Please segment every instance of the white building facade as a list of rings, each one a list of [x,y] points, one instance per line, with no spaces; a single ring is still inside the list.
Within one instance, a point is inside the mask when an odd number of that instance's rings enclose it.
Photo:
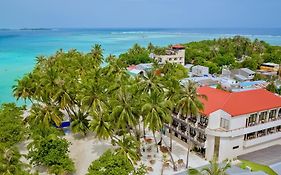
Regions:
[[[202,100],[205,106],[205,107],[200,116],[192,116],[188,118],[181,116],[173,115],[173,123],[167,127],[174,135],[184,142],[188,142],[188,130],[190,133],[190,139],[193,143],[195,150],[208,160],[216,158],[220,161],[227,159],[232,159],[244,154],[259,150],[274,145],[281,144],[281,97],[275,95],[263,89],[252,90],[248,91],[231,93],[208,87],[202,87],[198,89],[198,93],[205,94],[208,98],[208,100]]]
[[[175,45],[170,48],[172,49],[167,50],[165,55],[153,55],[152,57],[156,60],[157,60],[159,64],[163,64],[168,63],[166,62],[180,64],[184,66],[185,64],[185,47],[180,45]]]

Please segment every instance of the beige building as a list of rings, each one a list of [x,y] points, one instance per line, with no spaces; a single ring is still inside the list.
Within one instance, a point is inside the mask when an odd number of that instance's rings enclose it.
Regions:
[[[168,50],[167,50],[165,55],[154,55],[154,53],[151,57],[158,61],[159,64],[165,64],[166,62],[173,63],[182,64],[184,67],[185,63],[185,47],[180,45],[174,45]]]

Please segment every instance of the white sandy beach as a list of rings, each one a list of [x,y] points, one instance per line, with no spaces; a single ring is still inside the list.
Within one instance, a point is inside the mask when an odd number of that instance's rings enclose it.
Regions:
[[[84,137],[77,135],[72,134],[68,134],[63,137],[68,140],[71,144],[69,148],[70,152],[70,156],[73,160],[75,164],[76,171],[73,175],[86,175],[88,168],[92,162],[100,157],[106,150],[114,148],[111,144],[109,140],[103,140],[101,141],[95,138],[93,134],[90,134]],[[151,143],[152,148],[153,148],[151,152],[142,152],[141,162],[138,164],[142,163],[148,167],[152,167],[153,171],[149,171],[148,175],[161,175],[162,168],[163,162],[163,156],[160,150],[158,154],[156,151],[155,142]],[[175,141],[173,141],[173,148],[172,153],[173,157],[176,162],[181,158],[185,164],[186,160],[187,146],[182,145]],[[208,164],[208,162],[197,155],[191,151],[189,159],[189,167],[195,168],[203,166]],[[164,168],[163,175],[172,175],[181,172],[185,170],[184,166],[179,167],[177,172],[173,171],[172,164],[169,160],[169,167]],[[21,154],[27,154],[28,152],[26,146],[30,142],[26,141],[19,145]],[[41,167],[37,167],[33,170],[38,170],[41,175],[47,175],[46,170]],[[163,135],[163,138],[168,145],[169,142],[169,137]],[[22,160],[27,163],[28,161],[23,156]],[[161,138],[158,134],[156,136],[158,141]],[[151,159],[155,161],[155,163],[150,163]],[[167,156],[167,159],[170,160],[170,156]]]

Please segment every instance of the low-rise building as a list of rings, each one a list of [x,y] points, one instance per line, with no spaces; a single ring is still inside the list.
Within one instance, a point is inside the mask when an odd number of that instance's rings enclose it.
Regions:
[[[192,75],[195,76],[200,76],[198,77],[204,76],[208,76],[209,74],[209,68],[204,66],[198,65],[194,66],[191,68]]]
[[[167,62],[171,63],[175,63],[180,64],[184,66],[185,64],[185,47],[181,45],[173,45],[170,49],[166,50],[166,54],[165,55],[161,55],[151,54],[150,57],[151,57],[157,61],[158,61],[159,64],[165,64]]]
[[[262,71],[273,72],[277,72],[279,69],[279,64],[271,63],[263,63],[262,65],[261,63],[260,70]]]
[[[280,74],[280,68],[281,68],[279,64],[271,63],[263,63],[260,67],[260,69],[256,72],[258,73],[266,76],[270,76],[269,77],[278,75],[279,72]]]
[[[235,79],[240,80],[238,81],[243,81],[252,80],[254,78],[255,74],[255,72],[247,68],[242,68],[238,69],[235,69],[231,71]]]
[[[234,70],[224,69],[222,71],[222,76],[225,77],[229,78],[233,78],[239,81],[248,81],[253,79],[255,75],[255,72],[247,68],[241,68],[239,69],[232,69]]]
[[[220,162],[226,159],[231,159],[241,155],[281,143],[281,97],[274,94],[263,89],[258,89],[239,92],[229,92],[209,87],[198,87],[198,93],[206,95],[208,99],[201,99],[201,101],[204,105],[204,110],[200,112],[200,115],[187,117],[187,116],[178,115],[175,110],[172,124],[166,126],[168,132],[172,132],[173,135],[184,142],[189,142],[188,134],[194,146],[194,150],[201,154],[201,155],[208,160],[212,160],[215,156]]]

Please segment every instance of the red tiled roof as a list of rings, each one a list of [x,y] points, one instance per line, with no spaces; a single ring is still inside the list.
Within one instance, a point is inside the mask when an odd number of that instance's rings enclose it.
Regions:
[[[203,94],[207,96],[207,100],[201,98],[201,101],[204,105],[204,109],[203,114],[207,115],[220,109],[228,113],[232,116],[237,116],[256,112],[270,109],[275,108],[281,107],[281,98],[274,94],[264,89],[260,89],[238,92],[232,92],[232,93],[220,90],[205,86],[206,87],[201,87],[196,91],[200,94]]]
[[[175,49],[184,49],[185,47],[181,45],[177,44],[178,45],[173,45],[172,48]]]

